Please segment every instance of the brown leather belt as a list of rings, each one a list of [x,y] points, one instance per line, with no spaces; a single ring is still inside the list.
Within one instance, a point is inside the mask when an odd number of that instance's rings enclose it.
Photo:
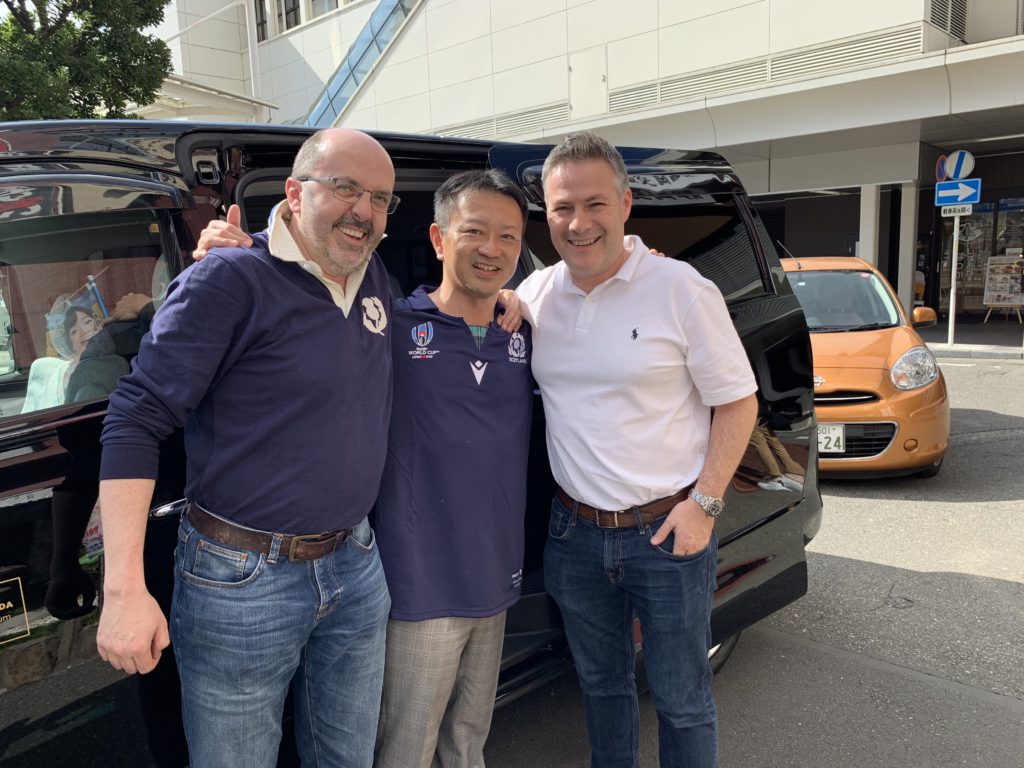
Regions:
[[[684,500],[693,487],[693,483],[672,495],[655,500],[639,507],[615,511],[601,510],[574,499],[561,488],[557,488],[556,497],[571,510],[575,508],[577,516],[602,528],[637,528],[637,515],[645,526],[658,518],[668,514],[674,506]]]
[[[186,514],[193,527],[202,534],[230,547],[258,552],[269,556],[274,536],[279,535],[283,536],[279,550],[280,556],[292,561],[306,561],[318,559],[331,553],[351,535],[351,528],[333,532],[306,535],[274,534],[240,526],[213,515],[192,502],[187,505]]]

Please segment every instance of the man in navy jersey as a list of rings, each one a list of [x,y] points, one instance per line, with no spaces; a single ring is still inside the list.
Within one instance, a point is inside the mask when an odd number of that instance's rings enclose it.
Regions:
[[[443,267],[440,287],[423,286],[393,304],[394,404],[387,460],[373,520],[392,600],[376,760],[377,768],[482,767],[500,666],[506,609],[519,598],[522,573],[528,444],[532,413],[529,327],[507,331],[499,323],[499,291],[515,271],[521,248],[528,203],[519,187],[498,170],[459,172],[436,190],[430,240]],[[227,222],[210,222],[193,257],[202,259],[208,248],[249,242],[237,225],[237,211],[231,211]]]
[[[394,305],[394,410],[390,428],[388,458],[373,519],[393,603],[388,626],[384,689],[377,748],[377,768],[482,767],[500,665],[506,611],[519,597],[523,558],[527,460],[532,404],[529,327],[511,333],[498,326],[498,292],[513,274],[520,254],[527,206],[522,190],[498,170],[479,170],[452,175],[436,192],[430,238],[444,272],[439,288],[421,287]]]
[[[374,504],[385,461],[393,382],[388,274],[374,253],[396,204],[394,168],[385,150],[367,134],[341,128],[316,133],[301,147],[268,230],[253,236],[251,247],[221,251],[184,271],[172,284],[132,367],[112,395],[104,427],[100,493],[106,548],[105,600],[97,637],[99,654],[116,668],[132,673],[152,671],[168,641],[168,625],[145,584],[142,568],[143,539],[156,473],[159,443],[177,426],[185,429],[188,509],[180,524],[170,631],[182,684],[183,718],[192,766],[275,766],[288,683],[295,682],[297,747],[304,764],[345,768],[371,765],[383,674],[385,631],[390,599],[367,515]]]

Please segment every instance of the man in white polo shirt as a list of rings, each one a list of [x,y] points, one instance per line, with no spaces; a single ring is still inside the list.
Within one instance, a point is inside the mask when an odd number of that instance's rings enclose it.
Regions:
[[[750,438],[756,415],[756,382],[719,290],[685,263],[654,256],[637,237],[623,235],[633,200],[619,151],[594,134],[580,132],[553,149],[544,165],[543,180],[550,235],[563,262],[530,276],[517,290],[534,331],[533,372],[543,396],[550,462],[559,489],[553,501],[544,563],[546,587],[561,609],[582,687],[594,768],[639,767],[637,698],[633,673],[633,615],[640,617],[647,673],[659,722],[660,765],[704,768],[717,764],[717,726],[708,659],[711,602],[716,583],[715,516],[723,509],[721,499]]]

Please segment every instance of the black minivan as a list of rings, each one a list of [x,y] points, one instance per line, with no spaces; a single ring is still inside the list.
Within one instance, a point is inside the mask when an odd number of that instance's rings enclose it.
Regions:
[[[97,503],[100,430],[108,394],[131,360],[170,279],[187,266],[203,225],[238,202],[248,231],[261,230],[282,192],[295,153],[311,128],[117,120],[0,124],[0,762],[5,766],[185,766],[188,762],[181,731],[174,655],[168,652],[152,674],[129,679],[99,660],[94,646],[102,572],[102,525]],[[720,287],[759,381],[759,422],[727,495],[726,511],[719,520],[718,586],[713,612],[713,666],[721,666],[744,628],[802,596],[807,590],[805,547],[820,527],[811,355],[807,326],[764,227],[732,169],[720,155],[666,149],[622,148],[635,201],[626,229],[671,257],[688,261]],[[467,168],[500,167],[522,185],[531,203],[526,238],[512,285],[558,258],[548,236],[539,177],[547,146],[381,133],[375,135],[393,157],[401,206],[391,217],[379,251],[398,295],[440,280],[440,267],[428,239],[434,189],[450,174]],[[509,613],[498,704],[509,701],[571,668],[557,610],[543,589],[541,556],[553,486],[545,450],[543,412],[538,399],[530,459],[523,598]],[[184,482],[183,442],[177,434],[163,445],[158,485],[147,535],[146,568],[148,585],[167,610],[170,601],[174,541]],[[279,762],[296,764],[286,737]]]

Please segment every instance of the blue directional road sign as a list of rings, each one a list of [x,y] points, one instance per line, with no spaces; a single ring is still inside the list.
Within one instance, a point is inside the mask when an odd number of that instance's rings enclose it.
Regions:
[[[949,179],[959,180],[968,177],[974,169],[975,165],[975,160],[973,155],[969,152],[965,150],[957,150],[949,155],[944,162],[945,175]]]
[[[973,204],[980,203],[981,189],[981,178],[968,178],[957,180],[937,182],[935,192],[935,205],[940,206],[954,204]]]

